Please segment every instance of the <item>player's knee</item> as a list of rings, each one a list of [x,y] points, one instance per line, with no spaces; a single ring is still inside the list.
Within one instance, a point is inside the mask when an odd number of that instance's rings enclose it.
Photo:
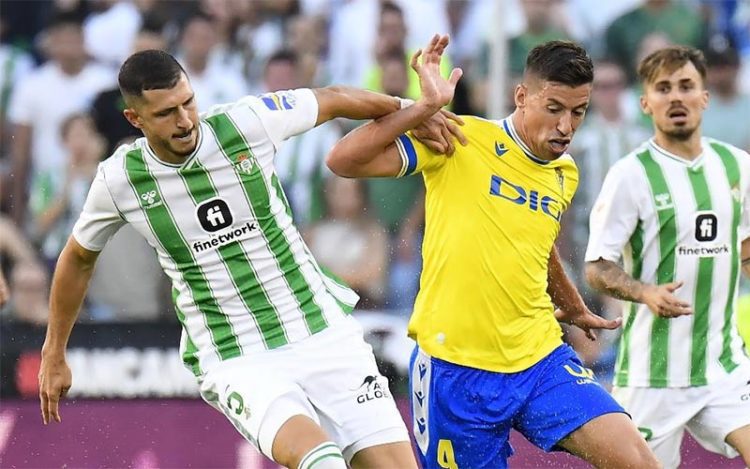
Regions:
[[[297,469],[346,469],[347,467],[342,452],[335,443],[328,441],[315,447],[302,457]]]

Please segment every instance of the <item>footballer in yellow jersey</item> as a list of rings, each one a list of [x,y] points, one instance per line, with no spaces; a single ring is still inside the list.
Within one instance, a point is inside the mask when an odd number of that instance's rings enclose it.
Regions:
[[[550,162],[537,158],[515,134],[511,119],[492,121],[466,116],[462,130],[470,144],[458,147],[452,158],[436,154],[408,134],[396,140],[404,162],[404,175],[422,172],[426,187],[426,230],[423,245],[423,268],[420,288],[408,332],[428,355],[458,364],[491,371],[510,373],[529,368],[562,344],[560,327],[553,314],[553,305],[547,292],[548,260],[559,230],[561,215],[571,202],[578,183],[577,167],[568,154]]]
[[[577,167],[565,151],[584,115],[590,96],[593,66],[585,50],[570,42],[552,41],[534,48],[528,56],[526,73],[515,93],[515,112],[500,122],[471,117],[462,118],[465,141],[450,158],[430,151],[406,131],[418,125],[449,102],[461,71],[454,71],[447,80],[439,76],[439,55],[431,43],[420,65],[417,55],[411,63],[419,75],[422,96],[415,104],[354,130],[333,148],[326,162],[336,174],[350,177],[401,176],[421,172],[426,184],[426,230],[423,248],[424,264],[420,290],[408,332],[418,341],[412,357],[410,377],[414,437],[422,468],[504,468],[513,452],[508,440],[513,428],[543,450],[564,449],[598,467],[658,467],[658,462],[620,405],[596,381],[591,370],[586,369],[571,348],[563,343],[552,303],[564,311],[556,317],[586,329],[619,327],[619,321],[606,321],[590,312],[563,270],[554,245],[563,212],[570,203],[578,183]]]

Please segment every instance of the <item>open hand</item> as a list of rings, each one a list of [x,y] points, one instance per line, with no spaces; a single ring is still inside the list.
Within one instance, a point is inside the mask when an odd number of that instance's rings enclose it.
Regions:
[[[461,145],[465,146],[468,144],[468,140],[464,135],[459,126],[464,125],[464,121],[457,115],[445,109],[442,109],[411,131],[414,137],[435,153],[450,155],[454,154],[455,148],[454,140],[457,139]]]
[[[41,410],[43,421],[45,425],[52,421],[61,422],[61,418],[59,412],[59,399],[65,397],[72,384],[72,373],[63,355],[45,356],[43,353],[39,375],[39,386]]]
[[[653,314],[661,317],[670,318],[692,314],[692,310],[690,304],[677,297],[674,292],[682,286],[684,282],[673,282],[668,284],[656,285],[646,285],[643,290],[642,295],[642,303],[646,304]]]
[[[421,95],[420,101],[438,109],[450,103],[454,95],[456,85],[463,73],[460,68],[454,68],[447,80],[440,75],[440,63],[445,49],[449,43],[449,36],[435,34],[426,48],[417,50],[411,60],[411,66],[419,76]]]
[[[608,320],[597,315],[586,309],[581,312],[572,313],[558,308],[554,313],[556,319],[561,322],[576,326],[585,332],[587,337],[591,340],[596,340],[596,335],[593,329],[606,329],[611,330],[620,327],[623,319],[619,318],[612,320]]]

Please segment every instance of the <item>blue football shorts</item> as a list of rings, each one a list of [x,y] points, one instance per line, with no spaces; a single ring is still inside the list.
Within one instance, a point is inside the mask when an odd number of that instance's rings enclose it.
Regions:
[[[511,428],[517,430],[535,445],[546,451],[563,450],[557,445],[561,440],[594,418],[605,414],[625,411],[597,382],[592,371],[585,368],[571,347],[563,344],[530,368],[516,373],[499,373],[458,365],[431,357],[416,346],[410,364],[410,380],[413,423],[413,433],[422,468],[460,469],[507,468],[507,460],[513,453],[509,438]]]

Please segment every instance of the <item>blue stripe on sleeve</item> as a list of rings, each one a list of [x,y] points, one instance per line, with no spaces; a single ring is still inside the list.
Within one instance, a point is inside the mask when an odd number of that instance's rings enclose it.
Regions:
[[[263,102],[269,110],[279,110],[279,106],[278,105],[271,96],[265,95],[267,96],[262,96],[261,98]]]
[[[416,151],[410,139],[405,135],[400,135],[398,138],[403,146],[405,150],[408,162],[406,171],[403,176],[406,176],[412,174],[416,168],[417,164],[417,156]]]

